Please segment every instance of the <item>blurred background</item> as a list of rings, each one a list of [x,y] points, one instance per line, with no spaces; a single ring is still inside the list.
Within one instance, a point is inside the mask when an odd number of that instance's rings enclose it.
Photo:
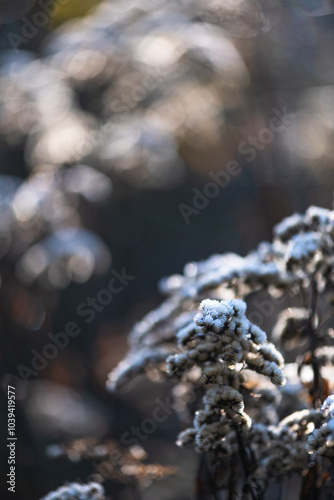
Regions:
[[[116,447],[125,433],[151,416],[158,398],[165,402],[170,387],[141,380],[120,393],[110,394],[105,387],[108,372],[117,365],[127,350],[127,333],[133,324],[162,301],[157,284],[162,277],[182,271],[184,264],[230,250],[243,255],[263,240],[271,239],[271,226],[294,211],[303,211],[311,204],[331,208],[333,204],[334,108],[334,9],[332,0],[287,0],[262,2],[253,0],[147,0],[141,4],[131,0],[25,0],[0,1],[0,303],[2,408],[6,408],[7,384],[17,386],[17,499],[36,500],[67,481],[99,478],[98,461],[88,455],[84,437]],[[141,445],[132,450],[128,469],[131,479],[109,473],[106,483],[107,494],[115,500],[148,499],[191,500],[199,457],[190,450],[178,450],[173,443],[181,425],[174,414],[169,414],[167,419],[139,440]],[[42,352],[52,335],[62,332],[71,321],[81,330],[64,348],[49,348],[46,362]],[[7,471],[6,430],[8,413],[1,413],[1,471]],[[110,298],[102,293],[112,277],[120,276],[121,290]],[[62,446],[79,439],[66,453]],[[99,447],[94,455],[107,452]],[[171,475],[170,466],[179,468]]]

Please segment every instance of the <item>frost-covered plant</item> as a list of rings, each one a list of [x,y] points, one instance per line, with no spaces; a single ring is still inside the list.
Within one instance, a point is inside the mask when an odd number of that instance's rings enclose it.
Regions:
[[[246,498],[260,498],[272,480],[282,480],[286,474],[298,473],[303,479],[302,491],[322,492],[330,486],[331,474],[324,474],[327,465],[322,457],[332,457],[334,446],[334,396],[327,397],[334,392],[333,373],[334,345],[333,325],[329,323],[334,315],[332,293],[334,285],[334,211],[312,206],[303,214],[293,214],[275,227],[273,241],[260,244],[257,250],[243,257],[234,254],[214,255],[205,261],[186,264],[183,275],[175,275],[162,281],[161,288],[168,298],[134,327],[130,336],[130,352],[109,377],[109,386],[114,389],[122,386],[139,373],[159,371],[162,377],[175,379],[182,390],[173,390],[175,396],[193,392],[197,395],[197,412],[188,419],[188,427],[179,435],[178,444],[194,443],[197,450],[213,456],[213,467],[223,463],[230,472],[229,476],[221,475],[214,486],[216,490],[232,490]],[[272,313],[267,318],[268,335],[279,345],[283,355],[268,341],[266,333],[251,321],[256,293],[267,294]],[[244,474],[235,475],[235,459],[239,455]],[[182,409],[182,419],[187,417],[184,403],[176,401],[176,408]],[[288,361],[283,368],[283,356]],[[312,466],[316,472],[310,473]]]
[[[184,352],[167,357],[167,371],[183,381],[187,373],[196,367],[199,383],[204,385],[205,389],[203,400],[204,408],[195,414],[194,427],[183,432],[180,437],[180,444],[195,441],[197,448],[206,451],[210,449],[221,448],[225,449],[225,443],[229,442],[229,431],[237,426],[248,430],[251,426],[251,419],[244,410],[244,402],[242,392],[247,377],[244,373],[244,369],[252,370],[268,377],[274,385],[284,385],[284,377],[281,368],[283,364],[283,359],[281,355],[272,344],[267,342],[266,334],[258,327],[250,322],[245,316],[246,305],[242,300],[219,301],[206,299],[200,304],[200,311],[195,318],[194,325],[190,325],[180,330],[177,334],[178,343],[183,346]]]
[[[321,409],[324,413],[325,421],[321,427],[317,429],[310,435],[308,440],[310,448],[315,451],[320,455],[322,455],[330,457],[334,457],[334,395],[330,395],[326,400],[323,405]]]
[[[42,500],[103,500],[105,499],[103,487],[97,483],[92,482],[87,484],[73,483],[63,486],[54,491],[47,494]]]

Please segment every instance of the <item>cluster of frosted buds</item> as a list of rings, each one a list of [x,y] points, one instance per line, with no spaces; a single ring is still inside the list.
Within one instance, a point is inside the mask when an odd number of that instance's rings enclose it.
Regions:
[[[320,424],[323,418],[319,410],[307,409],[292,414],[285,418],[276,426],[266,426],[261,423],[253,425],[247,436],[248,441],[255,453],[258,465],[254,473],[253,478],[257,481],[270,480],[270,478],[298,470],[303,470],[307,462],[307,449],[306,445],[308,436],[310,436],[315,426]]]
[[[322,270],[324,275],[331,274],[327,272],[331,265],[333,248],[334,222],[334,212],[323,208],[310,206],[304,215],[299,214],[295,214],[285,219],[274,228],[274,242],[272,246],[272,250],[278,260],[282,259],[287,271],[296,275],[302,278],[312,275],[317,271]]]
[[[54,491],[47,494],[42,500],[103,500],[105,499],[103,487],[98,483],[92,482],[87,484],[71,483],[67,485],[61,487]]]
[[[321,409],[325,421],[321,427],[317,429],[309,436],[308,441],[309,447],[311,451],[315,451],[317,454],[326,456],[330,457],[334,457],[334,395],[330,395],[325,401]]]
[[[334,282],[334,277],[331,254],[334,247],[334,211],[316,207],[310,207],[305,214],[295,214],[285,219],[274,228],[274,238],[272,243],[265,242],[260,244],[256,250],[243,257],[233,253],[212,255],[209,259],[199,262],[190,262],[185,266],[183,275],[174,275],[163,280],[161,286],[162,292],[168,296],[167,300],[155,310],[146,315],[132,330],[130,339],[134,352],[138,352],[142,347],[170,344],[174,342],[174,334],[184,327],[193,330],[188,316],[195,312],[201,300],[207,297],[225,299],[242,298],[255,291],[266,288],[270,294],[287,290],[294,295],[298,294],[300,284],[308,286],[307,280],[317,272],[318,288],[330,287]],[[281,317],[280,325],[288,344],[293,334],[304,335],[304,327],[308,320],[309,311],[295,308],[286,312],[294,318]],[[186,329],[183,334],[187,337]]]
[[[304,214],[296,214],[286,219],[275,228],[273,242],[260,244],[258,249],[243,258],[235,254],[215,255],[205,261],[187,264],[182,275],[175,275],[164,280],[163,288],[168,297],[164,303],[135,326],[131,335],[131,350],[125,364],[114,373],[115,381],[121,383],[153,362],[178,380],[183,385],[194,388],[202,395],[200,410],[195,413],[193,424],[180,435],[178,445],[193,443],[199,451],[215,450],[215,456],[236,454],[243,448],[254,457],[254,471],[249,478],[267,483],[269,478],[304,470],[309,460],[308,452],[313,451],[326,456],[334,456],[334,396],[327,399],[322,410],[306,410],[307,385],[298,380],[300,364],[292,362],[285,370],[289,382],[284,389],[278,388],[285,382],[282,370],[283,358],[259,327],[251,323],[246,316],[246,303],[242,299],[247,299],[249,293],[264,290],[276,297],[288,291],[290,298],[302,299],[302,308],[297,300],[279,314],[272,338],[288,350],[299,348],[300,343],[310,343],[310,328],[315,336],[312,357],[305,357],[305,364],[315,360],[325,383],[331,388],[331,377],[325,377],[333,365],[334,334],[331,325],[327,325],[330,316],[321,314],[316,302],[333,288],[334,211],[311,206]],[[312,377],[310,365],[303,375]],[[271,382],[277,386],[273,395]],[[147,354],[154,351],[156,359]],[[282,416],[291,415],[280,422]],[[166,367],[162,362],[165,354]]]
[[[200,311],[194,319],[195,325],[189,325],[178,332],[177,337],[180,346],[184,347],[184,352],[169,356],[167,360],[167,371],[180,376],[194,365],[201,366],[204,383],[214,383],[223,384],[228,375],[235,373],[236,365],[243,363],[245,367],[267,376],[276,385],[284,385],[284,377],[281,368],[284,363],[283,357],[276,349],[274,345],[268,342],[265,332],[249,321],[245,315],[247,305],[241,300],[220,301],[207,299],[201,302]]]
[[[215,255],[204,261],[196,263],[192,262],[186,265],[184,269],[184,275],[174,275],[162,281],[162,291],[169,295],[173,295],[177,294],[181,298],[190,298],[194,299],[204,294],[207,296],[209,290],[215,290],[223,285],[226,290],[230,290],[233,296],[238,295],[242,295],[258,289],[264,286],[284,287],[291,282],[292,278],[284,269],[279,261],[279,266],[273,257],[273,251],[272,246],[268,243],[261,243],[256,251],[252,251],[244,257],[231,253],[219,255]]]
[[[229,449],[230,433],[235,425],[246,431],[251,425],[251,420],[244,410],[244,401],[240,389],[244,380],[243,368],[249,369],[266,376],[276,385],[283,385],[285,381],[282,370],[283,360],[281,355],[272,344],[267,342],[266,334],[260,328],[249,321],[246,316],[246,304],[240,300],[219,301],[207,299],[203,301],[192,325],[188,325],[179,331],[177,335],[179,344],[183,349],[182,353],[170,355],[167,359],[167,371],[179,378],[186,380],[187,376],[193,367],[200,370],[199,383],[203,384],[206,388],[203,399],[204,409],[195,415],[194,426],[180,435],[179,444],[185,444],[194,440],[197,448],[203,450],[219,448],[225,450]]]
[[[206,408],[196,412],[193,423],[194,428],[189,428],[180,433],[177,441],[177,445],[182,446],[193,443],[198,451],[218,450],[222,453],[228,455],[237,450],[237,440],[236,435],[231,426],[231,420],[228,418],[226,413],[218,408],[213,410],[209,410]]]

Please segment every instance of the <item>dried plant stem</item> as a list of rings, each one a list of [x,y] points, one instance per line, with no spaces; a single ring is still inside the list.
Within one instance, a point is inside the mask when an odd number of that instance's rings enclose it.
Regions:
[[[313,373],[313,407],[316,408],[321,404],[321,376],[319,368],[318,361],[315,355],[315,351],[318,345],[317,336],[313,324],[316,311],[318,295],[317,284],[314,276],[311,282],[311,292],[310,315],[308,325],[308,335],[310,342],[311,355],[312,359],[311,361],[312,365]]]
[[[207,500],[210,498],[213,500],[219,500],[217,484],[216,478],[213,478],[212,470],[208,463],[207,455],[202,453],[200,461],[196,481],[196,500]]]
[[[237,438],[239,449],[240,456],[244,471],[245,476],[244,483],[244,487],[243,492],[245,496],[245,500],[247,500],[248,493],[250,493],[252,499],[257,500],[258,496],[254,491],[251,485],[247,484],[247,480],[250,475],[254,469],[254,464],[251,463],[248,450],[244,442],[242,434],[239,428],[235,425],[235,430]]]
[[[228,488],[228,500],[235,500],[235,487],[237,480],[238,459],[237,453],[233,453],[231,456],[230,463],[230,472]]]

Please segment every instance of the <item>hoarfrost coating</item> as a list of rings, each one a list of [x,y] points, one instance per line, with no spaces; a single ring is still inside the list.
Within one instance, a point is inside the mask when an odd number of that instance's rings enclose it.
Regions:
[[[294,214],[275,226],[272,242],[264,242],[244,257],[231,253],[214,255],[205,261],[191,262],[185,266],[183,274],[171,276],[162,281],[161,289],[167,298],[157,309],[149,313],[130,332],[130,350],[125,359],[110,376],[110,388],[120,387],[138,373],[151,373],[152,366],[159,372],[161,380],[172,378],[180,389],[173,392],[180,417],[189,424],[177,439],[178,446],[191,444],[200,452],[212,452],[217,457],[243,457],[244,480],[263,492],[273,478],[297,471],[301,474],[309,467],[310,455],[315,463],[325,456],[334,457],[334,398],[327,395],[334,392],[333,362],[334,337],[332,321],[333,316],[334,258],[334,211],[311,206],[304,214]],[[261,313],[274,327],[266,332],[252,320],[261,318]],[[284,364],[284,357],[298,347],[300,353],[296,362]],[[198,403],[186,411],[184,397]],[[269,339],[274,341],[284,350],[282,355]],[[257,293],[266,299],[253,300]]]

